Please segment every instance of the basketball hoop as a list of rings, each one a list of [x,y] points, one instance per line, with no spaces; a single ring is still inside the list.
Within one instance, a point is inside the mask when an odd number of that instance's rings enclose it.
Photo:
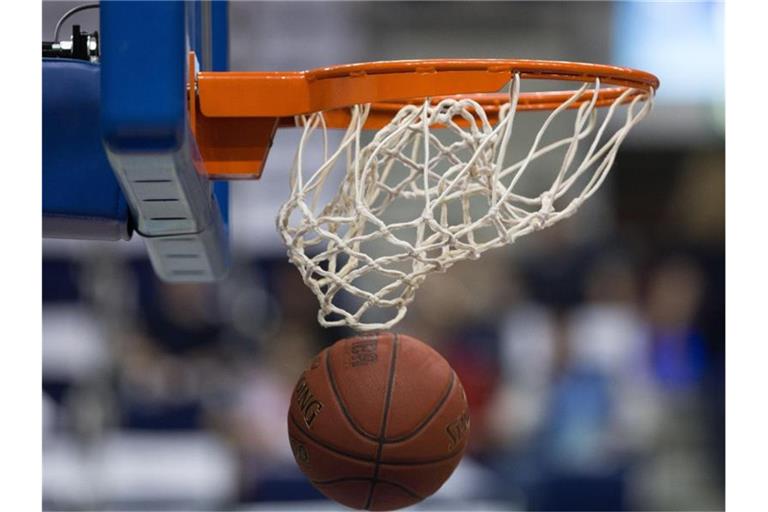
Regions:
[[[274,117],[280,126],[298,126],[303,130],[290,176],[291,195],[278,212],[277,225],[291,260],[319,301],[318,321],[324,326],[347,326],[360,330],[389,329],[404,317],[419,285],[432,273],[445,271],[458,261],[477,258],[489,250],[510,244],[527,234],[551,226],[576,212],[604,181],[628,132],[649,113],[659,79],[645,72],[611,66],[550,61],[502,60],[435,60],[357,64],[298,73],[242,73],[237,81],[215,83],[200,76],[201,110],[208,116]],[[548,112],[525,151],[514,148],[518,115],[533,111]],[[537,80],[552,80],[577,84],[571,91],[521,92],[522,86]],[[548,182],[534,191],[522,184],[538,163],[547,166],[536,178],[549,174]],[[322,159],[308,163],[309,147],[319,136],[322,146]],[[330,148],[331,128],[345,129],[339,143]],[[565,121],[569,129],[551,140],[554,124]]]

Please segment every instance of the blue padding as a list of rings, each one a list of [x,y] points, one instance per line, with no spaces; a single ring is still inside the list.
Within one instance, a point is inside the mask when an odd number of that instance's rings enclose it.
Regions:
[[[185,2],[139,1],[110,1],[101,3],[100,14],[103,103],[101,112],[104,142],[115,152],[171,152],[180,149],[185,139],[186,121],[187,50],[185,36]]]
[[[63,238],[108,239],[126,239],[130,237],[129,212],[127,204],[105,154],[101,140],[100,117],[100,65],[77,60],[59,59],[43,59],[43,224],[45,236]]]
[[[212,14],[211,18],[212,46],[212,71],[229,71],[229,3],[225,1],[213,1],[211,5]]]

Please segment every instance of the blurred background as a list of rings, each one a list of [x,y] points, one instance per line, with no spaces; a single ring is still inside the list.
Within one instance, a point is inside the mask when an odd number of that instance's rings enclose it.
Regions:
[[[470,450],[453,476],[437,494],[416,507],[423,509],[547,510],[719,510],[724,508],[724,169],[722,3],[580,2],[314,2],[234,2],[230,4],[231,64],[232,70],[296,70],[356,61],[436,57],[521,57],[608,63],[652,71],[662,79],[653,113],[629,135],[605,184],[577,216],[482,258],[485,263],[467,262],[427,281],[398,329],[432,344],[450,361],[464,384],[472,411]],[[336,509],[311,487],[295,465],[287,440],[286,413],[293,384],[311,356],[349,331],[321,329],[316,321],[317,302],[288,261],[274,226],[275,212],[288,193],[287,175],[299,135],[294,129],[278,132],[263,179],[233,185],[231,212],[235,265],[228,279],[215,285],[167,285],[155,279],[140,237],[124,244],[43,240],[43,496],[45,508],[61,510],[100,509]],[[78,3],[43,2],[42,31],[48,36],[62,14]],[[71,20],[89,31],[98,27],[98,11],[86,11]]]

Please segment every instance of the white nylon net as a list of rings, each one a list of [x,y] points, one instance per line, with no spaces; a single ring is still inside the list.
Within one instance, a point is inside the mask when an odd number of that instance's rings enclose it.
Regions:
[[[517,156],[510,153],[516,117],[530,113],[517,113],[521,79],[517,75],[510,83],[510,102],[502,107],[496,123],[491,122],[480,104],[470,99],[451,99],[404,106],[387,125],[365,143],[363,127],[371,105],[353,106],[349,126],[335,150],[329,150],[329,139],[322,112],[296,119],[303,131],[290,177],[291,194],[278,213],[277,227],[288,248],[288,256],[319,301],[318,321],[324,326],[349,326],[359,330],[388,329],[403,318],[417,288],[429,274],[446,270],[457,261],[477,258],[485,251],[507,245],[522,236],[551,225],[573,214],[599,187],[608,174],[619,147],[631,128],[649,112],[653,95],[628,89],[608,107],[596,107],[601,82],[587,83],[546,117],[528,150]],[[523,187],[523,179],[536,162],[558,154],[545,187],[531,193]],[[305,163],[305,148],[316,134],[323,136],[323,162],[308,169]],[[545,143],[545,135],[554,121],[569,111],[572,117],[567,135]],[[586,93],[590,99],[571,110]]]

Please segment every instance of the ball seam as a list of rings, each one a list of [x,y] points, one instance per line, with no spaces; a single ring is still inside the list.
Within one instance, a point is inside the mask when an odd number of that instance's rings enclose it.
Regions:
[[[451,372],[446,390],[438,403],[420,424],[413,430],[401,436],[397,437],[388,438],[385,440],[385,444],[392,444],[406,441],[414,437],[427,427],[434,417],[437,415],[447,402],[450,397],[454,387],[454,383],[456,379],[455,373],[451,369]]]
[[[337,387],[336,381],[332,370],[331,361],[331,351],[327,349],[325,359],[325,367],[328,379],[331,385],[331,389],[336,401],[340,407],[343,415],[352,428],[365,438],[374,441],[378,441],[377,437],[367,432],[358,425],[347,408],[345,403]]]
[[[344,477],[335,479],[322,481],[314,480],[310,481],[315,485],[330,485],[341,482],[354,481],[372,481],[372,477]],[[377,479],[377,483],[382,483],[394,486],[402,490],[407,494],[420,500],[426,499],[425,497],[418,494],[409,488],[399,483],[384,479]]]
[[[367,462],[374,463],[375,459],[365,457],[357,454],[346,452],[317,438],[302,428],[300,424],[290,414],[289,418],[294,427],[305,437],[320,447],[358,462]],[[457,450],[446,456],[433,459],[421,460],[382,460],[379,465],[386,466],[410,466],[429,465],[443,462],[462,454],[462,450]]]
[[[399,347],[399,336],[395,332],[392,347],[392,352],[383,412],[375,463],[373,478],[371,482],[367,499],[364,508],[369,510],[372,502],[373,493],[378,482],[378,476],[380,468],[381,460],[387,425],[387,421],[392,399],[392,392],[396,374],[397,354]]]
[[[398,437],[384,438],[383,443],[386,444],[399,443],[411,439],[420,433],[440,411],[447,402],[453,389],[456,378],[455,372],[451,370],[447,387],[440,399],[436,405],[425,418],[422,422],[409,432]],[[326,351],[325,360],[326,361],[325,368],[328,379],[331,385],[331,389],[336,401],[339,405],[343,415],[352,428],[358,433],[365,438],[373,441],[380,442],[380,438],[364,430],[355,420],[347,408],[345,402],[341,396],[337,386],[331,364],[331,358],[330,351]]]

